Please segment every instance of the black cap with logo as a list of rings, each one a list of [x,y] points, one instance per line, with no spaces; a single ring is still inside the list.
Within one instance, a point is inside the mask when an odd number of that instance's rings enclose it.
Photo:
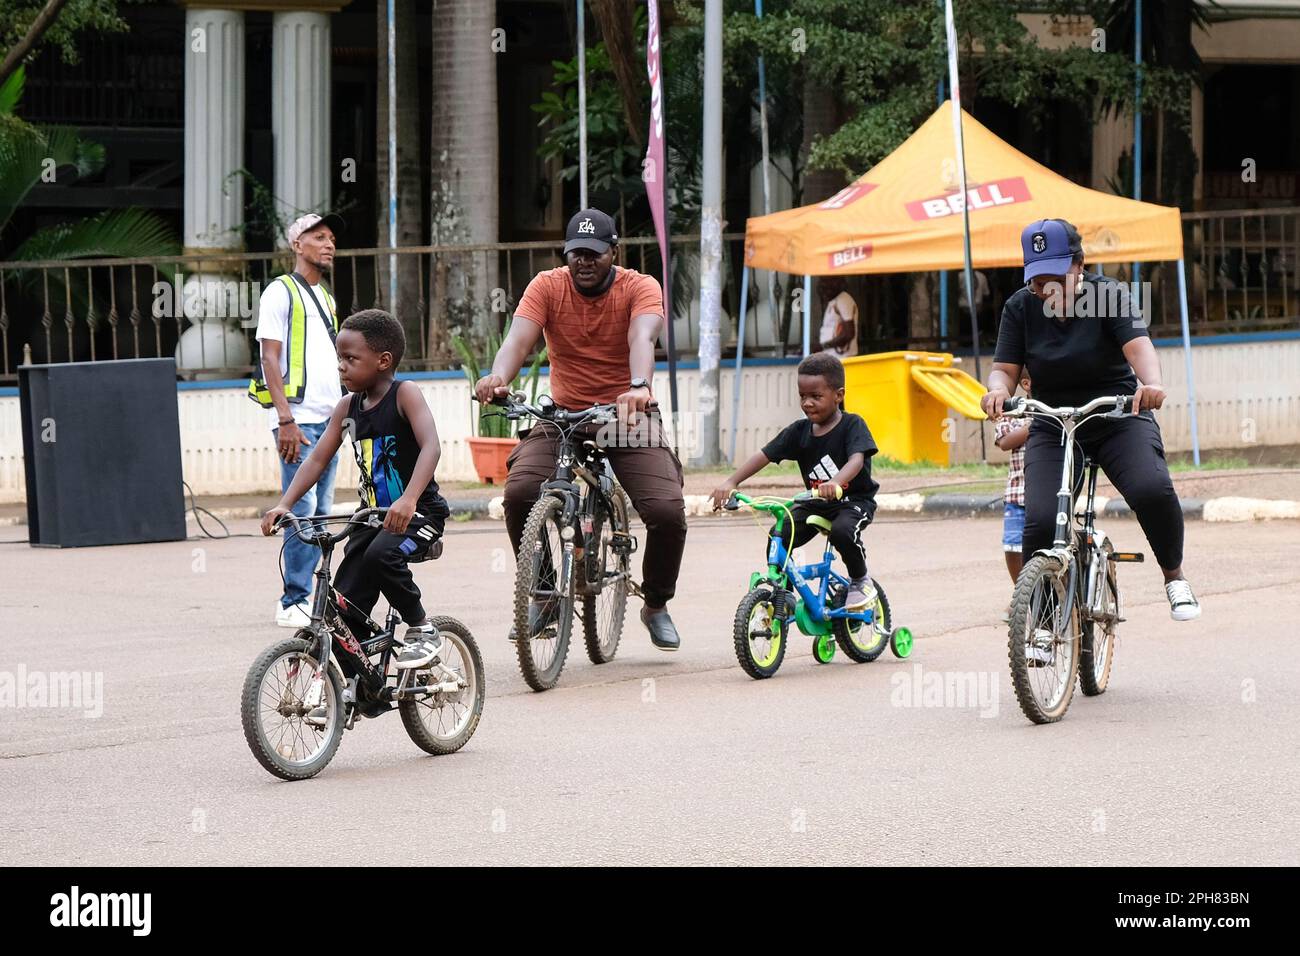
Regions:
[[[570,220],[566,229],[564,249],[565,254],[577,249],[591,250],[601,255],[618,241],[615,223],[611,217],[597,209],[584,209],[576,213]]]

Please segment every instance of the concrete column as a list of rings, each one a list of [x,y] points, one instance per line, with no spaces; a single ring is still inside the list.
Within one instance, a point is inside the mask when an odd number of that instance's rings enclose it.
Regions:
[[[244,165],[244,79],[245,75],[244,14],[236,10],[189,8],[186,17],[183,241],[187,251],[238,249],[242,245],[243,181],[230,175]]]
[[[275,12],[273,20],[272,79],[271,89],[274,150],[273,190],[279,201],[281,217],[288,222],[307,212],[324,210],[331,198],[331,173],[335,168],[332,157],[329,103],[331,84],[330,17],[324,12]]]

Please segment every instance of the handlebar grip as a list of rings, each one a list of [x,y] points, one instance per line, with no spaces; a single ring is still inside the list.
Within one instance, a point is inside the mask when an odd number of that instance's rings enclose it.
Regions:
[[[1004,401],[1002,409],[1004,413],[1009,412],[1013,412],[1019,410],[1023,404],[1023,398],[1020,396],[1013,396]]]
[[[739,510],[739,502],[733,495],[726,500],[723,505],[724,510],[735,511]]]

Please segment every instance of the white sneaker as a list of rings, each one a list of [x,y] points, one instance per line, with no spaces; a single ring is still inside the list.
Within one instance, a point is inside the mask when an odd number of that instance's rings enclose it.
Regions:
[[[1180,622],[1193,620],[1199,617],[1201,613],[1201,608],[1193,593],[1189,583],[1184,579],[1171,581],[1166,584],[1166,591],[1170,606],[1172,619]]]
[[[845,601],[845,609],[852,611],[862,610],[874,606],[878,598],[878,593],[872,581],[868,578],[860,582],[851,582]]]
[[[277,612],[275,622],[279,627],[299,629],[308,626],[311,620],[310,613],[310,606],[304,601],[303,603],[280,608]]]
[[[1043,667],[1050,666],[1053,662],[1052,648],[1053,644],[1053,636],[1051,631],[1043,628],[1037,628],[1031,641],[1026,648],[1026,662],[1028,667]]]

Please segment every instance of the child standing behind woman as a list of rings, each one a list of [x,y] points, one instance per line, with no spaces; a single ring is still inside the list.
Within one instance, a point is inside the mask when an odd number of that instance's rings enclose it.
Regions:
[[[1014,585],[1023,566],[1022,545],[1025,516],[1024,479],[1024,447],[1028,437],[1030,420],[1002,418],[995,423],[995,443],[1000,449],[1011,452],[1004,501],[1003,548],[1007,567]],[[1030,395],[1030,377],[1026,374],[1020,379],[1020,386],[1026,397]]]

